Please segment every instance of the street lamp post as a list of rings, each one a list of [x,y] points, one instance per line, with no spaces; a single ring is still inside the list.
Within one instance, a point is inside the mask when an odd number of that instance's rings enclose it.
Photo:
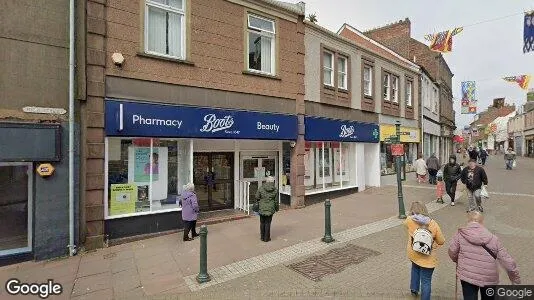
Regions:
[[[405,209],[404,205],[403,196],[402,186],[401,169],[401,157],[397,155],[395,158],[396,162],[397,186],[398,184],[398,198],[399,214],[399,218],[402,219],[406,219]],[[397,143],[400,143],[401,139],[400,125],[401,125],[399,121],[397,121],[395,125],[396,127],[396,133]]]

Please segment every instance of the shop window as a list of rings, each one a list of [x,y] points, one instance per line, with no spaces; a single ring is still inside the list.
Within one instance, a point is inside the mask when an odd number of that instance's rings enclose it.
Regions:
[[[183,0],[145,0],[145,52],[152,54],[166,56],[181,59],[185,59],[185,44],[184,40],[185,32],[184,20],[185,12]]]
[[[388,144],[381,142],[381,151],[380,155],[381,171],[381,175],[387,175],[396,174],[396,169],[395,156],[392,155],[391,148],[391,144]],[[417,143],[404,143],[404,150],[405,154],[401,161],[402,163],[402,167],[406,168],[406,172],[413,172],[414,170],[413,165],[416,159],[417,151]]]
[[[108,176],[108,181],[106,189],[107,197],[107,217],[126,216],[164,211],[179,210],[178,200],[183,186],[192,180],[191,175],[192,148],[190,140],[165,140],[146,138],[107,138],[107,151],[106,155]]]
[[[274,20],[269,19],[255,15],[249,14],[248,17],[248,66],[249,70],[259,72],[270,74],[274,74],[275,50],[275,24]]]

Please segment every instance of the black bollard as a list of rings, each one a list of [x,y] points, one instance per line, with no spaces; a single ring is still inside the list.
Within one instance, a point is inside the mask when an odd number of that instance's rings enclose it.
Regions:
[[[330,243],[334,241],[334,239],[331,234],[331,215],[330,211],[331,203],[329,199],[325,200],[325,234],[323,238],[322,237],[322,241],[326,243]]]
[[[200,234],[200,268],[199,273],[196,278],[196,279],[198,283],[203,283],[208,282],[212,279],[208,273],[207,266],[207,235],[208,231],[206,225],[202,225],[200,229],[199,236]]]

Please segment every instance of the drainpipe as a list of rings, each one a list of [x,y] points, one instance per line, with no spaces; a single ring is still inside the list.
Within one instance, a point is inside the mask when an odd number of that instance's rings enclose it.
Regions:
[[[69,251],[69,255],[72,256],[76,254],[76,247],[74,243],[74,168],[74,124],[75,120],[74,115],[74,82],[75,52],[74,54],[75,36],[74,31],[75,9],[74,0],[69,0],[69,75],[69,144],[68,148],[69,162],[69,246],[68,244]]]
[[[424,112],[424,107],[423,103],[424,99],[422,99],[423,91],[422,93],[423,85],[423,75],[421,75],[420,77],[420,81],[419,85],[420,87],[419,100],[420,114],[421,126],[420,124],[421,130],[421,153],[423,157],[425,157],[424,148],[424,124],[423,126],[424,121],[424,117],[423,110]]]

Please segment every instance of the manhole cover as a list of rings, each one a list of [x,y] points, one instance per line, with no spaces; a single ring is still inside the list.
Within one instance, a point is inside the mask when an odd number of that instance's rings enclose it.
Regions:
[[[287,266],[291,269],[312,280],[317,281],[321,280],[322,277],[340,272],[348,266],[358,264],[362,262],[369,257],[379,255],[379,252],[369,249],[349,244],[346,246],[341,248],[333,249],[326,253],[321,255],[311,257],[301,262],[295,263]]]

